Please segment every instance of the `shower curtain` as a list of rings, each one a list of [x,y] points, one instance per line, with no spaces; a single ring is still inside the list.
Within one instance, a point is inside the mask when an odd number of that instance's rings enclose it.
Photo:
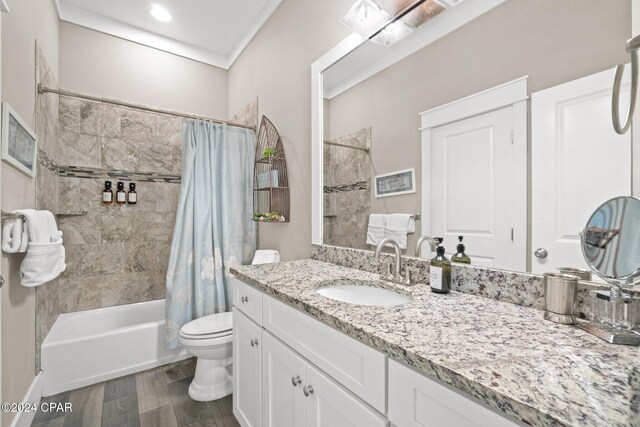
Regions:
[[[246,129],[201,121],[184,121],[182,132],[182,184],[166,279],[166,345],[170,350],[179,346],[179,333],[182,326],[192,320],[207,315],[231,310],[229,268],[250,262],[256,247],[256,224],[252,220],[252,205],[253,199],[252,180],[256,141],[254,132]]]

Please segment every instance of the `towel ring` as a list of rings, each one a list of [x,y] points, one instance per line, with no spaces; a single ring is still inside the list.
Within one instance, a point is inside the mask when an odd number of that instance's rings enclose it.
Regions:
[[[635,108],[638,83],[638,51],[640,48],[640,36],[636,36],[626,42],[626,50],[631,56],[631,96],[624,124],[620,123],[619,101],[620,97],[621,85],[625,65],[621,64],[616,67],[613,90],[612,103],[612,118],[614,130],[621,135],[627,132],[631,125]]]

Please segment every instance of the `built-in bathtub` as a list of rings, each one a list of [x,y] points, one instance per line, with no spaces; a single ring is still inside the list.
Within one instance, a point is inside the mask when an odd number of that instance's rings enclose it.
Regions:
[[[64,314],[59,316],[43,343],[41,356],[43,376],[43,395],[48,396],[184,359],[189,357],[189,353],[181,348],[170,351],[165,349],[165,300],[152,301]]]

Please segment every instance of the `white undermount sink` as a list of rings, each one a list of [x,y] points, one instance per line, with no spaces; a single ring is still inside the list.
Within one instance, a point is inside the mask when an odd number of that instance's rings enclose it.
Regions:
[[[405,304],[412,299],[407,295],[402,294],[386,288],[376,286],[370,282],[364,282],[352,281],[344,279],[327,282],[324,286],[322,283],[316,292],[324,297],[343,302],[360,305],[371,306],[389,306]]]

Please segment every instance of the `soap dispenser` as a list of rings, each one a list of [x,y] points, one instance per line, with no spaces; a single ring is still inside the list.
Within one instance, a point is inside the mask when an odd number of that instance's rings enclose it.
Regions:
[[[449,293],[451,289],[451,264],[445,255],[445,248],[442,246],[443,238],[436,238],[439,244],[436,250],[436,255],[430,262],[430,283],[431,291],[437,293]]]
[[[462,244],[463,238],[463,236],[458,236],[459,242],[457,246],[457,253],[452,256],[451,261],[452,262],[466,264],[471,264],[471,260],[465,253],[465,247],[463,243]]]

